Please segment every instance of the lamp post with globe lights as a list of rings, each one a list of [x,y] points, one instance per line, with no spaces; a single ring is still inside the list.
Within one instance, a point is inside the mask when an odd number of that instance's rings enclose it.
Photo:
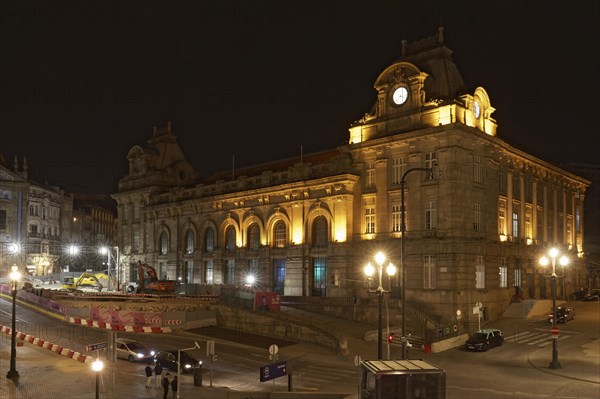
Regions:
[[[12,317],[11,340],[11,345],[10,368],[7,373],[6,377],[15,381],[18,379],[19,375],[18,371],[16,369],[16,298],[18,281],[20,280],[21,276],[17,265],[13,265],[12,270],[9,276],[12,281]]]
[[[560,256],[558,248],[551,248],[548,253],[549,259],[544,255],[539,261],[540,265],[545,269],[550,263],[552,268],[552,272],[550,276],[552,283],[551,289],[552,291],[552,325],[554,331],[557,323],[557,308],[556,304],[557,292],[557,286],[556,279],[564,276],[557,276],[556,271],[556,259]],[[558,347],[557,343],[558,339],[558,335],[552,335],[552,359],[549,365],[549,369],[560,369],[561,366],[558,360]],[[565,255],[561,255],[559,259],[560,266],[564,266],[568,265],[569,261]]]
[[[92,364],[91,366],[93,371],[95,371],[96,375],[95,397],[97,399],[99,399],[99,389],[100,373],[102,370],[104,366],[104,364],[100,359],[96,359]]]
[[[383,278],[383,268],[386,258],[382,252],[378,252],[375,256],[376,269],[370,262],[365,266],[364,271],[365,275],[370,278],[372,276],[377,272],[378,280],[378,288],[373,292],[376,292],[378,297],[378,347],[377,346],[378,354],[378,360],[382,360],[382,304],[383,294],[390,291],[385,291],[382,284]],[[390,277],[396,274],[396,268],[390,261],[386,268],[386,272],[389,278]]]

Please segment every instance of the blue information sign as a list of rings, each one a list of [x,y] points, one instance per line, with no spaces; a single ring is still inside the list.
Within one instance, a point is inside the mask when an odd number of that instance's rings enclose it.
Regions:
[[[275,363],[264,366],[260,368],[260,381],[263,382],[267,381],[287,375],[287,365],[285,360],[281,362]]]

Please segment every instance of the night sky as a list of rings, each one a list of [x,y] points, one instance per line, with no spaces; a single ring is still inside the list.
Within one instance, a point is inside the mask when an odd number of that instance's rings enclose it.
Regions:
[[[439,24],[445,27],[445,41],[470,91],[481,85],[490,95],[500,138],[551,163],[582,162],[600,164],[598,120],[598,74],[599,3],[594,1],[280,1],[256,2],[119,0],[121,1],[0,1],[0,149],[11,169],[15,155],[28,158],[31,178],[75,192],[113,193],[127,169],[126,153],[135,144],[145,145],[155,126],[164,126],[169,120],[189,162],[202,174],[231,169],[234,160],[238,167],[300,155],[340,145],[348,139],[348,126],[371,109],[377,96],[372,84],[382,70],[400,57],[402,39],[412,42],[437,34]]]

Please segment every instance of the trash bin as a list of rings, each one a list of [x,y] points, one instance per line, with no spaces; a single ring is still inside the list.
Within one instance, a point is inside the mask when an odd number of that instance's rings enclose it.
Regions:
[[[194,386],[202,386],[202,377],[201,368],[198,368],[194,369],[193,379],[194,383]]]

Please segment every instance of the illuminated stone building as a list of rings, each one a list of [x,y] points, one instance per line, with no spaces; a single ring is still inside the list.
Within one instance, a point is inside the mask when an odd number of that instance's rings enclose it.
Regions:
[[[495,320],[515,298],[550,298],[550,284],[537,260],[552,244],[560,247],[572,260],[558,295],[583,285],[586,275],[581,256],[583,249],[583,200],[588,181],[509,145],[498,136],[493,104],[484,87],[467,88],[440,33],[436,36],[411,44],[404,42],[400,59],[385,69],[373,83],[378,96],[372,109],[350,127],[348,143],[334,149],[231,171],[200,180],[184,156],[170,125],[156,130],[146,146],[135,145],[128,153],[129,173],[120,180],[117,194],[120,245],[123,265],[134,265],[138,258],[155,266],[161,275],[188,283],[243,287],[245,274],[257,274],[260,288],[292,296],[329,298],[334,297],[367,297],[363,267],[379,249],[399,267],[401,252],[401,178],[411,168],[434,168],[433,172],[416,171],[405,176],[406,302],[440,323],[472,322],[474,303],[483,302],[488,317]],[[392,297],[398,297],[398,278],[390,279]],[[135,280],[135,267],[129,267],[129,278]]]

